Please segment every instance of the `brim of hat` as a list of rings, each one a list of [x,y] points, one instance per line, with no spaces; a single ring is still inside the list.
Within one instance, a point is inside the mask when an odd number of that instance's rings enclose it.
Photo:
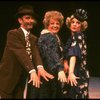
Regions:
[[[39,17],[38,16],[38,15],[34,13],[30,13],[29,12],[25,13],[16,13],[15,16],[17,18],[21,17],[25,15],[30,15],[34,17],[35,18]]]

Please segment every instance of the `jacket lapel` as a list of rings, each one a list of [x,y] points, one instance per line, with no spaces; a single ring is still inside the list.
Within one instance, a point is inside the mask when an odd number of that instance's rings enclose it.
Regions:
[[[18,33],[20,37],[20,39],[21,39],[23,44],[26,45],[24,32],[23,32],[21,28],[18,29]]]

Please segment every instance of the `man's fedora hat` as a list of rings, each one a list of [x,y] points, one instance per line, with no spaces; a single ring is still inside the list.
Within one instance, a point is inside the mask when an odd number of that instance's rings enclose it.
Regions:
[[[18,11],[15,15],[15,17],[19,18],[20,17],[24,15],[33,15],[31,16],[36,17],[36,15],[33,10],[32,6],[28,5],[24,5],[18,8]]]

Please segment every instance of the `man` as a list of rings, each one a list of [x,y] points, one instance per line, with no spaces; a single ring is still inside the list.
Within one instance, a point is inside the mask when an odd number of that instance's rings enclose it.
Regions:
[[[30,75],[30,79],[28,83],[32,83],[33,85],[34,86],[38,88],[40,87],[40,76],[44,77],[48,82],[48,78],[53,78],[53,76],[46,72],[43,67],[42,65],[42,61],[40,57],[39,51],[37,45],[37,39],[32,33],[31,35],[31,30],[36,21],[35,22],[34,16],[35,18],[35,14],[31,6],[27,5],[19,8],[17,13],[16,16],[20,25],[21,26],[17,29],[15,29],[8,31],[7,36],[7,40],[6,45],[5,47],[3,56],[1,61],[0,70],[0,98],[5,98],[3,99],[12,98],[23,98],[23,93],[25,86],[26,80]],[[38,76],[36,71],[38,71],[35,69],[38,69],[39,77]],[[27,42],[27,33],[28,33],[29,37]],[[29,46],[26,44],[29,43]],[[27,51],[28,50],[30,51]]]

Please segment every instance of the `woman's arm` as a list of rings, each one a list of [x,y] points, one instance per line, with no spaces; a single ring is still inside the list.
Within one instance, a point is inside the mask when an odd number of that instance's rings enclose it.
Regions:
[[[69,67],[68,80],[68,84],[70,82],[72,87],[74,84],[76,87],[77,83],[77,80],[75,80],[80,78],[78,77],[76,77],[74,73],[74,70],[76,62],[76,56],[72,56],[70,59],[69,63]]]
[[[66,60],[64,60],[64,72],[67,73],[69,69],[68,61]]]

